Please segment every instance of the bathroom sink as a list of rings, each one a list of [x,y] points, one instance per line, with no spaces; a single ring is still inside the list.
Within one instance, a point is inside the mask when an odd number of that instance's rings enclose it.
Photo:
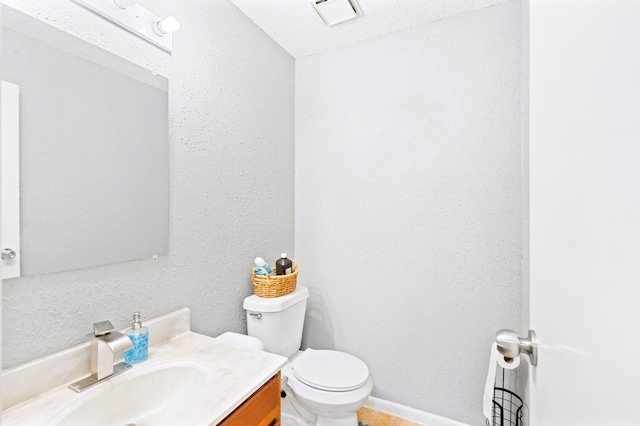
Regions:
[[[86,425],[94,424],[100,418],[100,425],[109,426],[114,425],[121,426],[130,424],[138,426],[149,425],[176,424],[176,419],[181,417],[181,413],[192,408],[189,403],[200,394],[210,380],[207,368],[193,362],[186,361],[145,368],[141,365],[122,375],[82,393],[79,398],[57,412],[45,426]]]
[[[81,425],[122,426],[131,424],[139,426],[157,425],[168,426],[206,426],[218,424],[277,373],[287,361],[285,357],[237,346],[189,331],[184,331],[159,344],[150,344],[147,360],[80,393],[75,392],[67,386],[86,376],[89,371],[89,345],[82,345],[3,373],[3,387],[0,401],[13,404],[2,411],[1,426],[17,426],[34,425],[57,426]],[[176,328],[175,321],[168,321],[165,330]],[[161,336],[162,330],[156,326],[155,336]],[[72,376],[67,372],[80,365]],[[46,389],[47,384],[54,385]]]

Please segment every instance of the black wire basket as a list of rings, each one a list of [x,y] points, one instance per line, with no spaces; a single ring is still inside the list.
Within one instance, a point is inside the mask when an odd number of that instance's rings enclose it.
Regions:
[[[500,374],[497,374],[496,383],[494,389],[492,409],[492,425],[487,419],[486,426],[525,426],[524,418],[526,418],[524,413],[525,407],[522,398],[515,393],[505,388],[506,384],[505,379],[505,370],[502,370],[502,380],[500,384]]]
[[[523,411],[524,405],[522,399],[517,395],[515,393],[500,387],[495,387],[494,391],[492,415],[493,421],[493,426],[523,426]]]

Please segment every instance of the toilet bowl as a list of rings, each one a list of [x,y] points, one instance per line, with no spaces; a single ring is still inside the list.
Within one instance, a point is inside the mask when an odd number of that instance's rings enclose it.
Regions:
[[[295,291],[289,294],[274,298],[264,298],[253,295],[246,298],[242,306],[246,309],[248,335],[262,342],[265,351],[284,356],[292,360],[281,369],[285,391],[293,393],[293,397],[312,415],[311,424],[318,426],[358,426],[356,411],[360,409],[371,394],[373,383],[366,364],[355,356],[340,351],[307,349],[299,354],[307,300],[309,296],[309,289],[298,285]],[[242,344],[242,340],[232,336],[230,343]]]
[[[361,408],[371,394],[373,383],[366,364],[354,356],[342,352],[330,350],[315,350],[309,348],[282,369],[283,376],[287,378],[287,384],[294,393],[300,404],[316,416],[311,420],[318,426],[353,426],[358,424],[356,414],[357,410]]]

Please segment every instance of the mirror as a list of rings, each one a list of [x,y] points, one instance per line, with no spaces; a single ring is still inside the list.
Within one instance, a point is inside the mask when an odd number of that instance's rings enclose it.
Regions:
[[[77,269],[168,254],[169,163],[167,79],[6,6],[2,6],[3,30],[1,79],[19,86],[21,267],[23,276]]]

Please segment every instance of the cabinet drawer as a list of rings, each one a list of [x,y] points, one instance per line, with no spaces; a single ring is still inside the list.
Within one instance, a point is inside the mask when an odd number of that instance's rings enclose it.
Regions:
[[[280,425],[280,372],[274,376],[219,424],[223,426],[276,426]]]

